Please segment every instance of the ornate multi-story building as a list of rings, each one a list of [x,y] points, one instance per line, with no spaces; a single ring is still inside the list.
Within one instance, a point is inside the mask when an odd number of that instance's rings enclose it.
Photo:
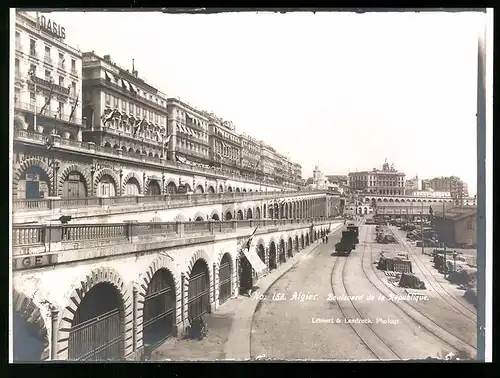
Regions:
[[[393,164],[391,167],[386,161],[383,165],[381,170],[375,168],[371,171],[353,172],[349,174],[349,186],[351,191],[356,191],[365,193],[385,195],[403,195],[405,191],[405,174],[396,170]]]
[[[209,120],[203,113],[178,99],[172,98],[168,98],[167,104],[169,124],[168,133],[170,137],[168,149],[168,159],[179,161],[179,162],[208,168],[212,166],[213,160],[210,151],[209,125]]]
[[[261,143],[254,138],[250,136],[245,134],[241,134],[240,137],[241,159],[241,174],[246,177],[254,177],[260,179],[262,178],[263,171],[263,167],[261,165]]]
[[[77,173],[71,175],[60,189],[52,179],[58,173],[58,161],[49,156],[55,144],[69,145],[74,141],[82,141],[82,107],[81,92],[82,84],[81,69],[82,53],[64,43],[65,28],[53,22],[45,15],[39,15],[37,19],[24,12],[17,11],[16,15],[15,32],[15,71],[14,94],[14,138],[21,142],[14,145],[14,164],[27,166],[21,173],[15,172],[13,197],[30,199],[54,196],[61,190],[65,195],[84,194],[80,178]],[[39,155],[43,155],[44,169],[36,165],[30,165],[26,161],[35,149],[33,144],[41,144],[43,148]]]
[[[228,172],[232,174],[240,175],[241,169],[241,147],[240,136],[236,133],[232,127],[229,127],[230,124],[214,116],[211,116],[208,124],[209,126],[209,142],[211,150],[211,160],[216,163],[222,171]]]
[[[263,142],[236,133],[232,124],[174,98],[169,98],[159,90],[139,77],[133,63],[130,71],[113,63],[109,54],[101,57],[92,52],[81,53],[62,42],[64,28],[56,27],[45,18],[37,20],[20,11],[16,21],[16,38],[13,193],[15,198],[36,200],[45,197],[74,198],[149,195],[183,192],[219,192],[227,190],[272,190],[297,187],[300,180],[300,165],[290,162],[271,147],[263,147],[269,151],[267,158],[262,157]],[[45,80],[40,77],[43,69]]]
[[[92,52],[83,54],[83,95],[84,107],[83,112],[88,120],[87,129],[83,133],[84,141],[92,143],[102,151],[108,151],[123,157],[132,157],[138,159],[150,158],[159,163],[166,159],[167,139],[167,97],[158,90],[140,79],[136,70],[130,71],[121,68],[112,62],[110,56],[106,55],[102,58]],[[118,195],[111,176],[101,177],[96,194],[103,196],[113,196]],[[141,187],[140,178],[130,178],[124,184],[123,195],[136,195],[141,193]],[[147,187],[146,194],[155,195],[163,193],[158,178],[150,181]],[[142,186],[147,184],[144,178]]]

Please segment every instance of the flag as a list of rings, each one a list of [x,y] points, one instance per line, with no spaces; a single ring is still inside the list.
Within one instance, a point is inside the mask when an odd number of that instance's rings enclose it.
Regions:
[[[143,119],[139,122],[138,122],[136,126],[135,125],[134,133],[133,135],[135,136],[139,130],[140,128],[142,131],[142,126],[146,120],[145,118]]]
[[[69,117],[69,121],[71,121],[74,114],[74,112],[77,106],[78,106],[79,99],[79,95],[78,93],[74,106],[73,106]]]
[[[50,104],[51,99],[53,92],[54,86],[52,82],[52,78],[50,78],[51,80],[51,86],[49,95],[47,100],[40,110],[40,113],[43,114],[46,108],[46,106]]]
[[[110,121],[118,112],[119,114],[118,110],[115,109],[106,116],[104,114],[103,119],[103,123],[105,127],[106,125],[106,123]]]
[[[168,144],[172,135],[171,133],[166,139],[165,139],[163,144],[165,145]]]
[[[242,248],[245,249],[249,250],[250,248],[251,242],[258,228],[258,226],[257,226],[252,233],[245,244],[244,243],[245,247],[246,248]]]

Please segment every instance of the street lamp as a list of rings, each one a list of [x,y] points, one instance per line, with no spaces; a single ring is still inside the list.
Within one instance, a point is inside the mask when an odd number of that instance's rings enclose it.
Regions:
[[[51,158],[51,163],[53,171],[53,179],[52,196],[57,196],[57,171],[59,167],[59,163],[60,162],[56,161],[55,154],[51,153],[54,146],[54,139],[52,135],[50,137],[46,139],[45,145],[49,154]]]

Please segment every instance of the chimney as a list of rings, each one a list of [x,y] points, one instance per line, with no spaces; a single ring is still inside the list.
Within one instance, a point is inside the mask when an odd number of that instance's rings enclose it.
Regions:
[[[105,59],[103,60],[109,63],[111,63],[111,58],[109,54],[108,55],[104,55],[103,59]]]

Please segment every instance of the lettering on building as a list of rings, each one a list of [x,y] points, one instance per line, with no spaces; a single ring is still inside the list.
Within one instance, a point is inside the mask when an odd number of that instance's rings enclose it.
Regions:
[[[65,28],[53,21],[47,18],[43,15],[42,14],[39,18],[39,24],[40,28],[52,35],[56,37],[62,39],[66,39]]]
[[[27,256],[18,258],[14,258],[14,266],[15,270],[21,270],[28,269],[37,268],[54,264],[57,262],[57,255],[53,254],[51,255],[39,255]]]

